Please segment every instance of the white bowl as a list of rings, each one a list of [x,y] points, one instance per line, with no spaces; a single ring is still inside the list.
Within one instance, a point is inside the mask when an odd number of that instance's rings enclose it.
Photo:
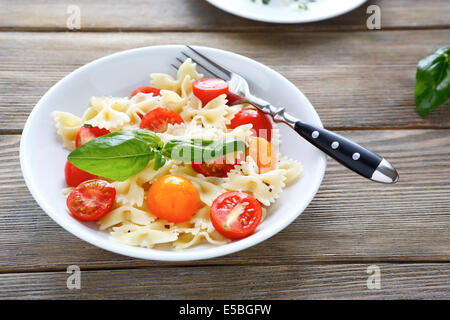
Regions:
[[[109,239],[108,233],[97,230],[94,223],[82,223],[73,218],[68,211],[62,190],[65,186],[64,167],[68,151],[64,149],[56,134],[51,115],[53,111],[59,110],[81,115],[88,105],[90,96],[128,96],[135,88],[149,83],[149,74],[155,72],[175,73],[169,66],[185,46],[155,46],[130,50],[110,55],[92,62],[76,70],[58,82],[42,97],[29,116],[23,131],[20,148],[20,158],[23,175],[30,192],[44,211],[61,226],[76,236],[98,247],[120,254],[137,258],[170,261],[180,261],[204,259],[225,255],[250,247],[272,236],[284,228],[300,215],[314,197],[321,183],[326,167],[326,156],[300,137],[291,129],[283,124],[279,126],[282,137],[281,153],[301,162],[304,168],[304,173],[301,179],[284,190],[276,203],[270,208],[268,216],[258,227],[254,234],[244,239],[220,246],[202,245],[180,251],[152,249],[128,246]],[[204,47],[198,47],[201,51],[233,70],[237,70],[249,81],[251,89],[254,93],[278,106],[285,106],[290,113],[316,126],[322,126],[320,119],[310,102],[294,85],[278,73],[256,61],[230,52]]]
[[[308,23],[332,18],[346,13],[362,5],[366,0],[347,0],[343,1],[329,0],[317,0],[317,2],[309,4],[309,9],[304,11],[293,10],[282,0],[271,0],[268,5],[259,5],[254,3],[250,0],[206,0],[206,1],[219,8],[232,14],[249,19],[254,20],[273,23]]]

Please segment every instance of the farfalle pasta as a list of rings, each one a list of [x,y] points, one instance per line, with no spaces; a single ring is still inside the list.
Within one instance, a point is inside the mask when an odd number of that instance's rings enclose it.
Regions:
[[[270,142],[255,136],[255,123],[234,124],[235,115],[250,107],[245,104],[227,106],[227,94],[219,94],[207,101],[197,83],[203,81],[202,75],[197,72],[195,64],[188,59],[181,65],[175,78],[165,74],[151,74],[151,92],[141,89],[130,97],[92,97],[84,114],[79,116],[64,112],[54,112],[53,117],[57,133],[61,138],[64,147],[72,151],[66,166],[66,182],[71,189],[67,189],[69,209],[72,214],[81,220],[91,219],[86,212],[102,210],[101,217],[95,219],[100,230],[108,232],[113,240],[129,245],[150,248],[166,248],[170,246],[178,251],[202,243],[221,245],[240,237],[232,228],[236,223],[247,224],[259,224],[266,214],[266,208],[276,201],[283,189],[301,176],[302,166],[296,161],[282,156],[274,151],[281,142],[277,128],[272,129]],[[251,146],[250,139],[260,139],[269,149],[271,163],[263,169],[258,155],[243,149],[225,154],[219,158],[215,153],[218,144],[224,149],[225,144]],[[197,141],[201,141],[198,150],[208,150],[212,155],[212,160],[192,161],[171,156],[166,147],[187,144],[195,150]],[[104,191],[105,202],[95,208],[86,207],[85,197],[93,195],[80,192],[81,187],[93,182],[104,181],[94,186]],[[154,205],[163,198],[170,203],[174,197],[179,199],[173,203],[174,211],[179,207],[185,205],[195,209],[188,218],[174,217],[166,205],[163,214]],[[161,181],[169,181],[171,176],[178,183],[184,183],[182,191],[172,194]],[[122,161],[132,161],[128,167],[119,162],[111,163],[100,170],[90,169],[100,160],[103,165],[111,158]],[[129,171],[129,175],[122,179],[106,174],[107,170]],[[70,184],[68,176],[73,172],[78,174],[79,181]],[[159,194],[152,191],[159,185],[167,194]],[[95,146],[101,149],[99,153],[91,152]],[[109,148],[116,148],[117,158],[112,152]],[[105,196],[106,192],[113,194],[113,199]],[[139,153],[136,145],[143,148]],[[192,194],[193,198],[182,198]],[[216,142],[225,141],[222,146]]]

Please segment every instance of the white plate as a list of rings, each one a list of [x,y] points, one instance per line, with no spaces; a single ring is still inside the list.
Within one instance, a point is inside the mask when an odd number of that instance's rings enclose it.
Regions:
[[[52,112],[57,110],[70,112],[80,116],[87,107],[90,96],[128,96],[135,88],[149,83],[149,74],[155,72],[174,73],[169,66],[185,46],[156,46],[136,49],[117,53],[97,60],[86,65],[71,73],[51,88],[40,100],[31,113],[25,125],[21,139],[20,152],[21,166],[26,183],[33,196],[45,212],[61,226],[76,236],[94,245],[113,252],[128,256],[145,259],[172,261],[194,260],[210,258],[232,253],[252,246],[272,236],[290,224],[307,207],[319,188],[326,168],[326,156],[301,138],[289,127],[281,124],[282,145],[280,150],[283,154],[300,161],[305,169],[303,177],[283,192],[277,202],[270,208],[268,216],[258,227],[254,234],[244,239],[221,246],[203,245],[180,251],[149,249],[129,246],[110,240],[106,232],[98,231],[93,223],[88,224],[80,223],[69,214],[62,191],[65,186],[64,167],[68,151],[64,149],[56,134],[51,116]],[[322,126],[320,119],[313,107],[303,94],[291,83],[278,73],[251,59],[232,53],[216,49],[199,47],[204,53],[228,67],[239,72],[248,79],[253,93],[277,105],[284,105],[289,112],[312,124]]]
[[[283,0],[271,0],[268,5],[261,5],[254,3],[250,0],[205,0],[213,5],[223,10],[235,15],[254,20],[275,23],[305,23],[318,21],[332,18],[346,13],[362,5],[366,0],[318,0],[314,3],[308,4],[308,10],[300,11],[291,9]]]

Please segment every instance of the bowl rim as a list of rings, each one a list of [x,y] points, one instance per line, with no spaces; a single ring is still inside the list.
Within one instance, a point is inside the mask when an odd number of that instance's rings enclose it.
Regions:
[[[341,11],[337,11],[331,14],[325,15],[320,17],[310,18],[287,18],[283,19],[269,16],[268,18],[252,15],[251,13],[243,11],[243,12],[236,10],[231,9],[227,6],[220,2],[216,0],[206,0],[208,3],[217,8],[224,11],[236,16],[251,20],[269,23],[282,24],[299,24],[317,22],[331,19],[348,13],[363,5],[363,4],[369,0],[360,0],[353,5]]]
[[[173,251],[136,247],[116,242],[108,238],[104,239],[93,235],[83,228],[81,224],[72,224],[53,211],[47,201],[31,178],[31,171],[26,159],[29,158],[26,146],[31,125],[40,108],[58,87],[62,83],[68,81],[85,70],[93,67],[110,59],[114,59],[122,55],[127,55],[142,51],[160,50],[184,47],[181,45],[156,45],[135,48],[110,54],[92,61],[76,69],[58,81],[42,96],[31,112],[25,124],[20,141],[20,163],[23,176],[27,187],[35,200],[46,214],[53,220],[71,234],[95,246],[124,256],[147,260],[166,261],[191,261],[207,259],[223,256],[249,248],[261,242],[270,238],[285,228],[300,216],[315,196],[322,182],[326,169],[327,159],[324,153],[319,154],[318,176],[314,179],[315,184],[309,197],[297,211],[297,214],[293,215],[288,219],[283,220],[268,231],[255,233],[251,236],[238,241],[200,251],[189,251],[185,250]],[[260,67],[276,74],[286,80],[288,84],[308,101],[312,109],[312,114],[318,126],[323,127],[321,120],[314,107],[299,89],[280,73],[253,59],[225,50],[202,46],[194,46],[200,49],[218,51],[224,54],[255,63]]]

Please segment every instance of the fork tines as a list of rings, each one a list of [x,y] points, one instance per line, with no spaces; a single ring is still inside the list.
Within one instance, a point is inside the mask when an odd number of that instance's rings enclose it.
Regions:
[[[182,51],[181,53],[184,57],[189,58],[200,67],[208,73],[217,78],[220,78],[228,81],[231,77],[231,73],[227,70],[215,62],[205,56],[187,44],[186,47],[189,49],[205,62],[201,63],[198,58],[195,58],[188,54]],[[175,59],[181,64],[177,67],[176,65],[172,64],[170,65],[177,71],[181,65],[184,61],[178,57]]]

